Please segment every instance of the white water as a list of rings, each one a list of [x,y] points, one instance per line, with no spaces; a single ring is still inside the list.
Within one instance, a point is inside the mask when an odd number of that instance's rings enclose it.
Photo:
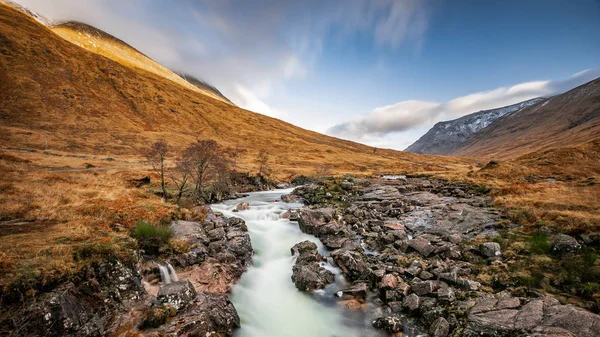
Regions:
[[[248,226],[254,252],[253,263],[243,275],[238,283],[232,289],[231,299],[240,315],[242,326],[236,333],[236,337],[344,337],[377,336],[366,316],[348,311],[335,304],[334,294],[338,290],[343,279],[338,269],[328,264],[324,266],[337,272],[336,283],[323,290],[308,294],[303,293],[296,289],[291,279],[294,258],[290,254],[290,248],[298,242],[309,240],[316,243],[322,254],[328,254],[318,239],[313,236],[301,233],[296,223],[281,218],[281,214],[290,208],[299,208],[302,204],[287,204],[279,201],[282,194],[290,193],[293,189],[271,191],[251,193],[248,197],[213,205],[213,210],[230,217],[234,216],[243,218]],[[249,202],[249,210],[232,212],[236,205],[242,202]],[[268,202],[276,199],[280,202]]]
[[[167,265],[170,276],[172,282],[178,282],[179,280],[175,270],[174,269],[170,263],[167,263]]]
[[[159,269],[161,278],[161,281],[165,284],[167,284],[171,282],[171,279],[169,274],[169,270],[165,266],[159,265]]]

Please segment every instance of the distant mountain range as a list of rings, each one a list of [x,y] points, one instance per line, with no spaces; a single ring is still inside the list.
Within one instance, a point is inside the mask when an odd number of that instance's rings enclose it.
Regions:
[[[438,123],[423,136],[405,150],[412,153],[478,157],[492,157],[502,159],[513,158],[530,152],[557,147],[579,145],[600,136],[600,78],[575,88],[565,93],[548,98],[537,98],[501,108],[477,112],[451,121]]]
[[[470,136],[485,128],[501,117],[540,102],[544,98],[536,98],[504,107],[476,112],[451,121],[438,122],[424,135],[418,140],[407,148],[405,151],[422,154],[438,154],[445,155],[450,154],[461,146],[467,139]]]

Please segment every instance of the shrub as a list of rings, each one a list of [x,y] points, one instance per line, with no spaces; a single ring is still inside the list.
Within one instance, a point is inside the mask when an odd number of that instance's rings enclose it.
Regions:
[[[169,240],[173,237],[173,233],[170,227],[166,226],[156,226],[149,222],[139,220],[136,225],[131,235],[138,241],[139,247],[149,254],[157,255],[163,246],[168,244]]]
[[[142,320],[139,326],[140,329],[157,328],[166,323],[170,317],[176,316],[176,311],[173,307],[165,306],[156,308],[150,308],[145,311],[143,315]]]
[[[541,231],[537,231],[532,233],[529,239],[530,247],[530,251],[537,254],[548,254],[551,250],[551,243],[549,242],[549,238],[548,233]]]

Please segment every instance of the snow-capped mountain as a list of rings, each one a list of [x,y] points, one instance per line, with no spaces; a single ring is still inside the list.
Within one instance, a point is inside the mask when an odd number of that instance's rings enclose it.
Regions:
[[[454,120],[436,123],[429,131],[418,140],[407,148],[405,151],[422,154],[449,154],[458,147],[471,135],[488,126],[499,118],[511,113],[515,112],[544,100],[544,98],[535,98],[522,102],[504,107],[476,112]]]

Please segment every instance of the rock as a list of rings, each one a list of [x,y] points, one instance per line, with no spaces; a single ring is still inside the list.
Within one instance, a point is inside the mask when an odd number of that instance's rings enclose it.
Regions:
[[[541,323],[540,322],[541,327],[546,327],[556,329],[560,329],[567,332],[572,336],[585,337],[593,337],[598,336],[598,331],[600,331],[600,315],[595,314],[584,309],[571,305],[559,305],[548,308],[545,312],[545,317]],[[539,330],[536,327],[534,331]]]
[[[301,242],[294,245],[291,249],[291,254],[294,255],[298,255],[298,257],[312,256],[316,257],[320,254],[318,254],[318,249],[317,245],[313,242],[306,240]],[[311,261],[318,261],[318,259],[308,259]]]
[[[414,294],[410,294],[403,300],[402,305],[407,311],[411,311],[411,312],[416,310],[419,309],[420,303],[420,299],[418,295]]]
[[[222,240],[224,239],[226,234],[224,228],[222,227],[218,227],[220,228],[216,228],[207,232],[207,235],[210,241],[215,241]]]
[[[395,289],[398,285],[398,278],[395,276],[391,274],[388,274],[384,275],[380,283],[379,289],[382,290]]]
[[[457,234],[452,234],[448,236],[448,241],[454,244],[459,244],[463,239],[461,235]]]
[[[248,210],[249,206],[250,205],[246,202],[245,202],[238,204],[233,211],[236,212],[242,211],[244,210]]]
[[[401,198],[401,194],[399,193],[398,189],[391,186],[386,186],[374,185],[365,190],[368,192],[359,197],[359,200],[364,201],[376,201],[393,200]]]
[[[419,237],[412,240],[409,240],[408,245],[408,246],[416,251],[422,255],[422,256],[427,257],[435,250],[435,248],[428,240]]]
[[[281,196],[281,200],[284,202],[289,203],[297,203],[301,202],[301,198],[297,195],[291,194],[286,194]]]
[[[434,321],[431,325],[429,329],[429,333],[431,337],[446,337],[449,333],[450,330],[450,326],[447,320],[443,317],[440,317]]]
[[[368,266],[364,260],[363,255],[355,251],[344,249],[339,249],[331,254],[335,262],[342,271],[349,281],[362,280],[366,280],[369,278],[370,270]]]
[[[392,333],[401,332],[403,329],[403,325],[401,317],[397,316],[387,316],[378,318],[373,322],[373,326],[378,329],[380,329]]]
[[[157,297],[156,298],[156,302],[163,305],[175,308],[176,310],[180,310],[190,305],[193,300],[197,295],[196,291],[194,287],[189,280],[181,280],[183,281],[174,282],[160,286]]]
[[[343,289],[339,291],[338,291],[337,295],[344,298],[349,297],[353,299],[357,299],[363,301],[365,300],[367,296],[368,290],[367,284],[363,283],[359,283],[348,288]]]
[[[442,302],[446,303],[450,303],[454,302],[456,298],[455,295],[454,289],[450,287],[443,287],[437,290],[437,298]]]
[[[316,262],[307,262],[307,263],[294,264],[292,271],[293,271],[291,278],[297,288],[302,291],[311,291],[321,289],[334,282],[335,277],[332,272],[322,267]]]
[[[520,330],[528,331],[539,325],[539,324],[543,318],[543,300],[533,300],[526,304],[525,304],[515,318],[515,329]]]
[[[482,285],[478,282],[466,279],[459,279],[456,281],[456,285],[460,287],[461,289],[469,291],[477,291],[481,286]]]
[[[570,236],[563,234],[558,234],[554,240],[552,246],[552,251],[560,253],[577,253],[581,251],[581,246],[576,239]]]
[[[440,283],[439,285],[438,281],[434,281],[428,280],[430,281],[424,281],[411,283],[411,290],[417,295],[421,296],[433,293],[440,288]]]
[[[345,191],[351,191],[353,189],[354,185],[352,182],[346,181],[344,181],[340,183],[340,185],[341,189]]]
[[[179,336],[213,336],[232,337],[234,330],[240,327],[240,320],[236,310],[226,294],[201,293],[196,297],[194,305],[187,308],[184,312],[179,314],[168,323],[157,331],[158,335]]]
[[[485,242],[487,243],[482,243],[479,248],[480,252],[484,257],[489,257],[487,258],[493,257],[497,257],[501,255],[501,248],[499,244],[495,242]]]

